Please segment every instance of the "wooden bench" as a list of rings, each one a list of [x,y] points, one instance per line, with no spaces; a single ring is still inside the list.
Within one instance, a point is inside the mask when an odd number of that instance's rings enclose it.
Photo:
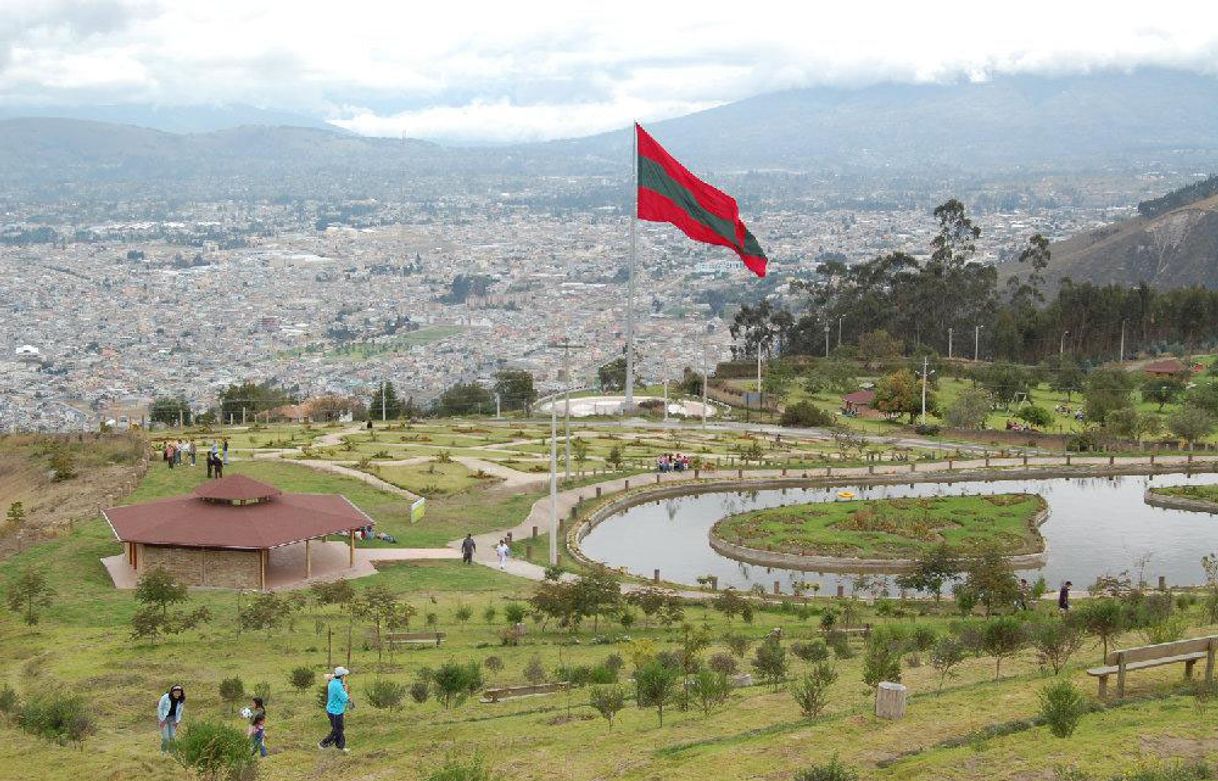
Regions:
[[[481,703],[496,703],[504,700],[522,697],[555,693],[566,690],[569,686],[569,682],[559,682],[544,684],[489,688],[485,690],[481,699]]]
[[[1191,678],[1194,666],[1198,660],[1206,659],[1205,680],[1212,683],[1215,663],[1215,653],[1218,648],[1218,635],[1112,651],[1105,656],[1106,666],[1088,669],[1087,674],[1098,678],[1098,693],[1101,698],[1106,697],[1108,677],[1115,674],[1117,678],[1116,697],[1124,697],[1125,679],[1128,672],[1178,663],[1185,664],[1185,679]]]
[[[424,644],[440,646],[446,636],[444,632],[405,632],[403,633],[388,633],[384,635],[385,642],[391,647],[399,645],[420,644]]]

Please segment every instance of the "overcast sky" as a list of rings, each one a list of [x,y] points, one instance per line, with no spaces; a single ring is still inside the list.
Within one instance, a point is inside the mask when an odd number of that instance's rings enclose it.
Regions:
[[[162,105],[243,103],[315,114],[358,133],[478,142],[570,137],[682,114],[765,92],[805,86],[982,79],[1014,72],[1061,73],[1156,64],[1218,75],[1218,4],[1212,0],[1113,2],[994,0],[963,2],[829,2],[805,0],[732,2],[616,1],[511,2],[324,0],[0,0],[0,105],[151,103]]]

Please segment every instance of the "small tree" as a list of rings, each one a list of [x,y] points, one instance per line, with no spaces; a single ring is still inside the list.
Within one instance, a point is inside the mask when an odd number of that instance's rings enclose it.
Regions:
[[[905,638],[898,628],[893,625],[883,625],[872,632],[866,643],[863,660],[863,683],[873,689],[882,681],[899,682],[901,678],[901,660],[905,647]]]
[[[752,644],[752,640],[746,636],[739,634],[731,633],[724,636],[724,641],[733,655],[742,660],[747,654]]]
[[[896,583],[899,588],[924,592],[932,595],[936,602],[940,601],[944,586],[960,577],[962,565],[959,555],[946,543],[941,543],[928,550],[914,561],[912,570],[897,576]]]
[[[859,777],[856,771],[842,764],[835,755],[827,764],[812,766],[796,774],[793,781],[858,781]]]
[[[245,694],[245,690],[243,682],[239,677],[225,678],[219,684],[219,693],[221,700],[230,705],[230,713],[234,712],[236,704],[244,698]]]
[[[376,678],[365,689],[365,699],[375,708],[393,711],[401,710],[403,701],[407,694],[407,687],[403,684],[386,679]]]
[[[515,602],[510,602],[504,608],[504,617],[507,623],[513,625],[523,622],[527,612],[525,607],[521,603]]]
[[[955,669],[966,658],[966,649],[964,645],[959,639],[949,636],[944,636],[938,640],[931,650],[931,664],[940,676],[938,689],[941,693],[946,678],[956,676]]]
[[[657,711],[659,726],[663,726],[663,713],[665,706],[669,704],[675,696],[681,674],[680,669],[665,665],[658,658],[635,670],[636,702],[640,708],[654,707]]]
[[[1200,408],[1189,406],[1185,406],[1169,416],[1167,422],[1168,428],[1174,436],[1186,441],[1191,449],[1197,441],[1201,440],[1213,433],[1215,426],[1215,420],[1208,412]]]
[[[777,690],[786,676],[788,665],[786,652],[778,638],[774,636],[768,636],[755,651],[752,666],[761,681],[769,684]]]
[[[289,675],[289,684],[298,691],[302,693],[308,689],[313,687],[316,681],[316,675],[314,670],[305,666],[300,666],[293,669]]]
[[[26,624],[32,626],[38,623],[40,616],[40,609],[51,605],[55,593],[44,574],[28,566],[8,582],[6,601],[10,610],[21,615]]]
[[[1120,603],[1110,598],[1086,600],[1073,611],[1072,619],[1078,622],[1085,632],[1100,639],[1103,650],[1102,664],[1106,659],[1110,642],[1125,630],[1126,614]]]
[[[814,718],[820,715],[828,703],[828,690],[838,677],[834,668],[827,662],[821,662],[812,666],[810,670],[792,685],[791,692],[803,715],[808,718]]]
[[[135,593],[135,599],[147,607],[155,608],[163,617],[167,617],[169,608],[188,599],[188,590],[186,585],[175,578],[166,570],[158,566],[147,571],[139,579]]]
[[[469,695],[475,692],[483,683],[480,667],[476,662],[460,663],[449,661],[439,667],[433,675],[432,682],[437,698],[440,699],[446,710],[454,704],[460,704]]]
[[[483,611],[482,616],[486,624],[490,625],[494,623],[498,613],[497,608],[493,605],[488,605]]]
[[[726,674],[707,669],[703,669],[695,674],[687,684],[687,693],[703,712],[705,716],[709,716],[714,709],[726,703],[731,691],[731,685]]]
[[[1053,735],[1060,738],[1066,738],[1073,734],[1082,715],[1086,712],[1087,706],[1086,699],[1070,681],[1060,680],[1041,689],[1039,693],[1040,713]]]
[[[255,756],[251,751],[250,740],[243,731],[232,726],[206,721],[187,726],[174,743],[171,750],[174,757],[182,766],[194,771],[200,777],[209,781],[236,781],[252,777],[255,769]]]
[[[616,471],[620,471],[624,460],[623,453],[621,447],[615,444],[610,449],[606,457],[606,462]]]
[[[545,681],[547,673],[539,654],[534,654],[526,665],[523,671],[524,677],[533,685],[537,685]]]
[[[16,501],[11,503],[6,513],[6,523],[5,525],[8,530],[16,530],[23,524],[26,514],[22,501]]]
[[[590,704],[607,722],[611,730],[614,718],[625,706],[625,692],[621,686],[615,684],[604,686],[594,687],[590,693]]]
[[[964,587],[984,608],[987,617],[997,610],[1006,608],[1014,604],[1020,595],[1019,584],[1012,568],[1000,550],[995,547],[987,547],[968,562]]]
[[[1037,653],[1041,666],[1050,666],[1055,676],[1065,667],[1071,657],[1082,645],[1083,637],[1075,622],[1055,619],[1031,625],[1029,638]]]
[[[995,658],[996,668],[995,680],[999,679],[1001,663],[1003,659],[1016,653],[1025,646],[1027,639],[1023,623],[1013,616],[1000,616],[987,621],[982,628],[980,639],[980,647],[986,654]]]

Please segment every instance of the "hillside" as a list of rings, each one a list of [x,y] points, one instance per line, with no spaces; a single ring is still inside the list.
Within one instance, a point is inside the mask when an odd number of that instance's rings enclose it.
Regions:
[[[1077,282],[1114,283],[1133,286],[1143,281],[1157,287],[1172,288],[1199,284],[1208,287],[1218,287],[1218,194],[1168,211],[1151,218],[1140,216],[1086,233],[1052,245],[1053,260],[1045,275],[1053,286],[1066,276]]]

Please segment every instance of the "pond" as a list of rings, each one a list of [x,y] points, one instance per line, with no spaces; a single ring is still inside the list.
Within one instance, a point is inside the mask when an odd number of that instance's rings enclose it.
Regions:
[[[758,583],[769,592],[777,580],[785,594],[795,582],[821,583],[821,593],[833,593],[840,583],[850,594],[855,575],[807,572],[747,564],[723,556],[709,547],[708,532],[716,521],[728,515],[749,510],[816,501],[838,501],[837,491],[850,490],[860,499],[1024,492],[1042,495],[1049,505],[1049,518],[1040,529],[1048,547],[1045,567],[1020,574],[1031,579],[1043,575],[1051,589],[1068,579],[1079,589],[1087,589],[1098,576],[1126,571],[1153,584],[1163,575],[1169,585],[1190,585],[1204,582],[1200,556],[1218,550],[1218,515],[1156,508],[1146,505],[1142,497],[1149,486],[1218,483],[1218,473],[1040,479],[1012,479],[892,485],[841,484],[830,488],[791,488],[754,491],[715,491],[642,503],[605,520],[587,534],[580,547],[591,558],[649,579],[657,568],[664,580],[693,584],[699,576],[716,575],[720,585],[746,589]]]

